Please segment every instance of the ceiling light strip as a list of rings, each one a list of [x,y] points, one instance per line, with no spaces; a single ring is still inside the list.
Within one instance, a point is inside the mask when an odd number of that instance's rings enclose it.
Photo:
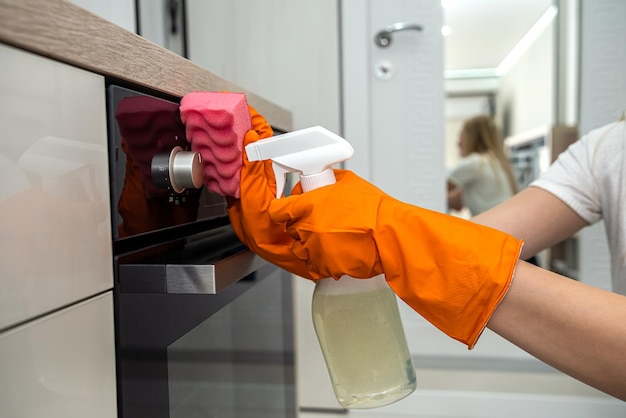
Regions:
[[[496,76],[502,76],[506,74],[533,43],[551,23],[557,14],[558,10],[557,6],[551,4],[548,8],[531,28],[505,57],[495,70]]]
[[[445,79],[456,79],[479,78],[489,78],[496,77],[496,68],[479,68],[477,69],[466,69],[450,70],[446,70],[444,74]]]

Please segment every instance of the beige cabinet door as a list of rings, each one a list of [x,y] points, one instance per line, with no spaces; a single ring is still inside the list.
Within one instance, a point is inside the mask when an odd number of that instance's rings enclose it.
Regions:
[[[66,418],[70,417],[113,418],[117,416],[115,372],[115,358],[112,291],[101,295],[0,334],[0,416],[15,418]]]
[[[105,87],[103,77],[29,53],[0,44],[0,170],[3,180],[0,184],[0,250],[0,330],[57,309],[109,289],[113,286],[105,97]]]

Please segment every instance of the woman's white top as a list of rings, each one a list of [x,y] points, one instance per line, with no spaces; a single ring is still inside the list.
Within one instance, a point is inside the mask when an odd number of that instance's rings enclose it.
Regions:
[[[448,178],[450,182],[463,189],[463,200],[464,204],[469,210],[472,216],[474,216],[489,209],[510,198],[514,194],[505,173],[496,159],[487,154],[472,153],[467,156],[462,158],[457,166],[449,173]]]
[[[562,153],[546,172],[530,185],[544,189],[558,197],[590,224],[604,220],[610,253],[613,290],[618,293],[626,294],[626,129],[626,122],[622,121],[604,126],[588,133]]]

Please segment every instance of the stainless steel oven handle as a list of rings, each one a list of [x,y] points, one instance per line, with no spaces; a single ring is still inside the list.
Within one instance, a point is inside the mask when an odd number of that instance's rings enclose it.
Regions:
[[[160,265],[144,264],[119,265],[120,288],[122,293],[157,293],[180,294],[217,294],[230,285],[240,280],[269,263],[263,259],[246,249],[224,258],[213,264],[166,264]]]

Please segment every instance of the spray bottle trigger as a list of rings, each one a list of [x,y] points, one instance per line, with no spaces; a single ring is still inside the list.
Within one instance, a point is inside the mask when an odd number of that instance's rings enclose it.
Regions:
[[[272,161],[272,166],[275,178],[276,184],[276,198],[281,198],[283,195],[286,182],[286,176],[288,172],[291,172],[295,170],[274,161]]]

